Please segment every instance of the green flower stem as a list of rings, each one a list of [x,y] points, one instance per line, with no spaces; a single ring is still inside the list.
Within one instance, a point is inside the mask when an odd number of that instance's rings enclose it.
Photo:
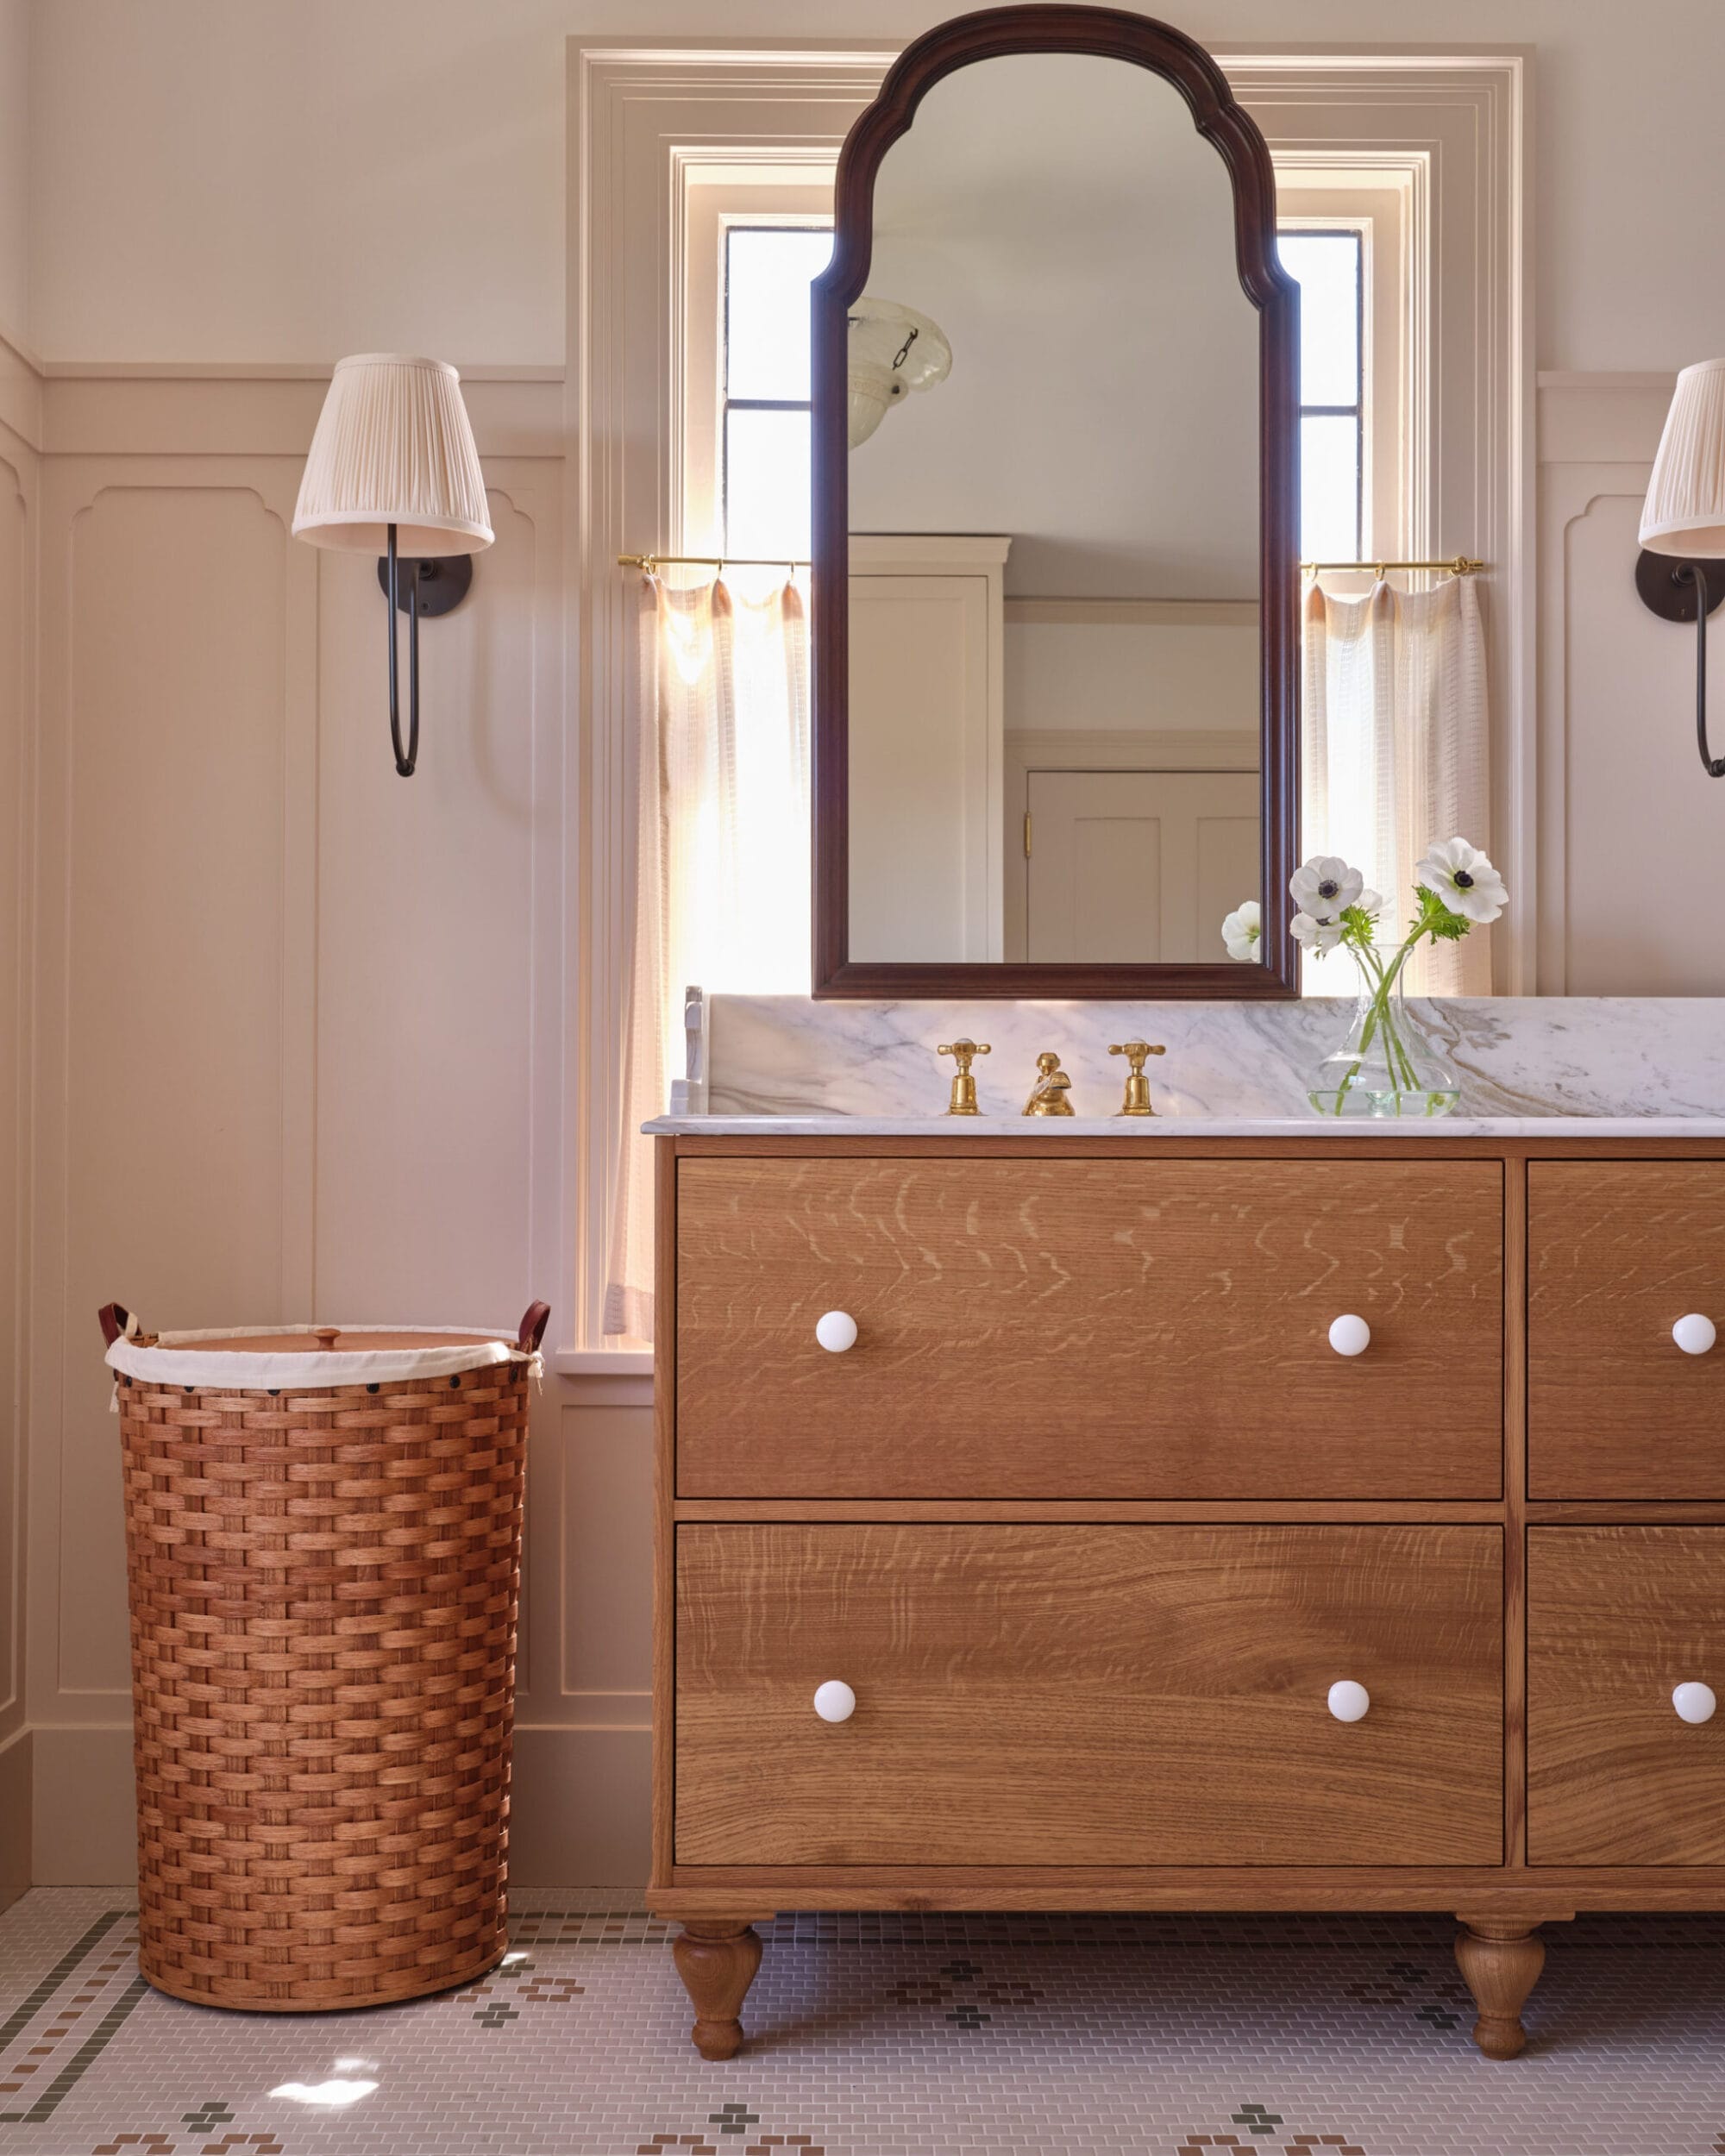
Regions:
[[[1362,1028],[1358,1055],[1338,1088],[1333,1113],[1339,1117],[1354,1080],[1358,1077],[1374,1040],[1381,1031],[1386,1065],[1397,1086],[1398,1094],[1419,1091],[1413,1060],[1397,1027],[1393,1012],[1393,992],[1408,958],[1429,929],[1422,906],[1421,918],[1387,964],[1366,933],[1359,936],[1350,925],[1343,938],[1354,953],[1371,992],[1366,1019]]]

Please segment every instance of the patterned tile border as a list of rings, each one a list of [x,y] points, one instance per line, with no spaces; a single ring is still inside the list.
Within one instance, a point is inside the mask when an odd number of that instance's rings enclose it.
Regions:
[[[132,1912],[109,1910],[95,1921],[0,2027],[0,2097],[41,2089],[28,2108],[0,2109],[0,2124],[41,2123],[47,2120],[108,2045],[148,1988],[135,1972],[135,1937],[126,1934],[92,1970],[85,1968],[118,1925],[126,1925]],[[99,2021],[45,2085],[32,2078],[61,2060],[77,2022],[105,1992],[111,1995]],[[116,1979],[124,1968],[134,1971],[114,1997]]]

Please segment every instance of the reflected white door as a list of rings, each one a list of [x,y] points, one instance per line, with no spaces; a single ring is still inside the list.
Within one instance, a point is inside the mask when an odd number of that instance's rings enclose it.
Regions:
[[[1257,772],[1039,771],[1029,773],[1028,956],[1034,962],[1086,962],[1132,963],[1223,960],[1220,921],[1244,899],[1258,896],[1260,781]]]

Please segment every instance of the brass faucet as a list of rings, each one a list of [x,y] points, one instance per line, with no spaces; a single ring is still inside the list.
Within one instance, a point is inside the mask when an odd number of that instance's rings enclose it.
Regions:
[[[940,1044],[936,1051],[938,1056],[953,1056],[956,1061],[956,1070],[951,1081],[950,1104],[945,1112],[950,1115],[975,1116],[980,1114],[975,1078],[970,1075],[973,1056],[991,1053],[990,1044],[976,1043],[968,1037],[962,1037],[950,1044]]]
[[[1071,1117],[1076,1113],[1070,1099],[1070,1079],[1060,1066],[1060,1058],[1054,1051],[1044,1051],[1037,1057],[1038,1079],[1021,1113],[1026,1117]]]
[[[1165,1046],[1150,1044],[1140,1039],[1111,1045],[1108,1051],[1111,1056],[1123,1055],[1128,1059],[1129,1071],[1126,1084],[1123,1105],[1118,1113],[1122,1116],[1150,1117],[1154,1115],[1148,1081],[1144,1071],[1145,1060],[1151,1055],[1161,1056],[1165,1053]]]

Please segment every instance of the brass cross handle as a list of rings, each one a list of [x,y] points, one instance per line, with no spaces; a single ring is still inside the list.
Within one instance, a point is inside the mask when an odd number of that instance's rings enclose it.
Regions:
[[[975,1080],[971,1074],[972,1059],[978,1055],[986,1056],[991,1052],[990,1044],[977,1043],[967,1037],[961,1037],[953,1043],[939,1044],[936,1052],[940,1056],[950,1055],[955,1058],[956,1070],[951,1083],[947,1114],[973,1116],[980,1114]]]
[[[1127,1058],[1129,1068],[1122,1107],[1118,1113],[1126,1116],[1148,1117],[1154,1114],[1148,1081],[1144,1070],[1145,1059],[1152,1055],[1160,1056],[1165,1053],[1165,1046],[1135,1040],[1110,1045],[1108,1052],[1111,1056],[1122,1055]]]
[[[991,1051],[991,1044],[976,1043],[967,1037],[962,1037],[953,1043],[938,1044],[936,1053],[940,1056],[952,1056],[956,1058],[957,1073],[962,1075],[969,1072],[973,1057],[977,1055],[988,1055]]]

